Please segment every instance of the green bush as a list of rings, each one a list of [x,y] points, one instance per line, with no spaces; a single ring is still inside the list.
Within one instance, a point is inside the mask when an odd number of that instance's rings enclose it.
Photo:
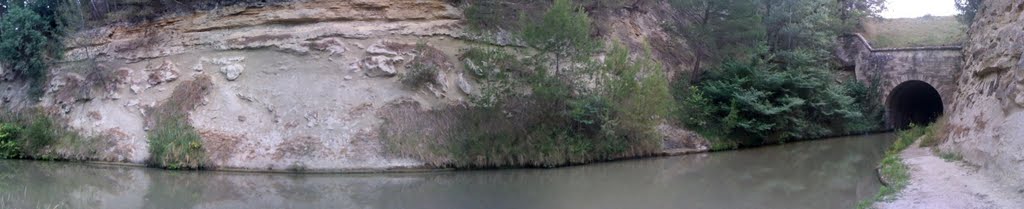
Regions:
[[[513,55],[503,50],[495,48],[488,48],[472,47],[463,54],[464,66],[466,70],[470,71],[472,76],[489,81],[494,81],[501,80],[508,76],[513,76],[513,70],[523,70],[524,64]]]
[[[102,143],[107,141],[98,138],[84,137],[75,131],[61,124],[55,119],[38,109],[28,109],[0,114],[0,135],[6,135],[0,138],[0,158],[27,158],[47,160],[84,160],[97,159],[97,150],[106,145]]]
[[[13,158],[17,158],[21,156],[21,147],[16,139],[17,139],[18,129],[16,125],[8,123],[0,124],[0,159]]]
[[[790,140],[814,138],[862,131],[872,128],[878,119],[865,117],[863,105],[859,104],[848,88],[832,82],[833,76],[825,69],[808,65],[796,65],[791,63],[788,68],[781,68],[770,62],[771,58],[759,55],[745,60],[725,62],[717,69],[709,71],[701,83],[687,91],[678,91],[687,94],[676,96],[683,105],[680,117],[687,126],[711,138],[713,147],[746,146],[782,142]],[[852,124],[864,123],[867,128],[850,128]]]
[[[182,81],[169,96],[176,99],[169,100],[147,111],[147,123],[152,129],[147,134],[150,156],[148,163],[152,166],[169,169],[201,169],[206,161],[205,150],[202,143],[202,138],[188,121],[188,113],[197,107],[210,90],[212,82],[209,76],[198,76],[193,80]]]
[[[381,135],[391,153],[406,157],[416,158],[437,166],[468,167],[489,167],[528,166],[547,167],[650,154],[660,149],[660,138],[654,128],[669,111],[672,101],[659,64],[648,58],[630,61],[626,47],[615,46],[604,64],[592,72],[600,87],[590,89],[572,85],[541,70],[525,72],[521,69],[538,68],[526,62],[518,61],[504,53],[479,49],[470,50],[465,57],[468,66],[489,66],[479,74],[483,92],[501,92],[490,94],[487,105],[457,106],[425,111],[409,104],[387,107]],[[524,91],[511,86],[528,86],[530,90]],[[496,83],[515,85],[491,85]]]
[[[46,82],[47,70],[50,64],[60,60],[63,56],[63,37],[74,28],[75,21],[79,19],[74,17],[78,15],[78,10],[73,9],[74,5],[73,1],[67,0],[53,0],[49,1],[10,1],[6,3],[6,12],[0,11],[0,63],[5,63],[14,73],[17,78],[28,80],[30,84],[29,95],[36,97],[41,96]]]
[[[438,75],[438,70],[436,66],[428,65],[419,63],[415,63],[410,67],[406,73],[400,80],[401,83],[410,88],[417,89],[422,88],[430,84],[437,84],[435,79]]]
[[[31,120],[21,132],[19,135],[20,140],[23,145],[24,150],[30,154],[43,150],[47,146],[53,144],[58,138],[56,131],[59,128],[51,118],[41,113],[36,113],[31,116]]]
[[[608,102],[610,106],[608,122],[602,125],[605,130],[605,136],[618,141],[624,141],[632,146],[641,148],[648,151],[660,147],[660,137],[654,128],[661,120],[668,116],[675,104],[669,91],[668,82],[665,78],[662,66],[651,58],[649,48],[640,59],[629,60],[629,50],[617,43],[612,49],[597,74],[603,75],[598,95]]]
[[[407,71],[399,81],[409,88],[416,89],[423,88],[430,84],[441,85],[437,79],[438,75],[444,72],[449,71],[454,67],[449,60],[448,56],[442,51],[436,48],[430,46],[424,43],[417,43],[415,47],[415,57],[407,67]],[[386,43],[393,48],[409,48],[409,45],[390,43]]]
[[[150,164],[156,166],[169,169],[198,169],[202,167],[205,160],[205,153],[202,144],[201,138],[191,125],[188,124],[185,118],[178,117],[163,120],[152,130],[147,135],[149,143],[150,156]]]
[[[847,92],[854,100],[852,108],[861,113],[863,117],[856,118],[852,120],[847,121],[845,127],[846,133],[858,134],[859,133],[866,133],[879,130],[883,128],[883,124],[884,108],[879,100],[881,92],[878,85],[878,78],[870,78],[867,85],[855,79],[850,79],[843,84]]]
[[[471,105],[455,105],[426,111],[409,102],[385,106],[381,136],[391,154],[414,158],[435,166],[466,167],[494,167],[525,166],[548,167],[653,154],[661,148],[661,139],[655,128],[672,108],[673,104],[662,66],[652,59],[649,51],[637,59],[630,59],[630,51],[620,44],[613,47],[604,63],[595,63],[587,59],[601,46],[590,34],[590,21],[583,9],[565,0],[558,0],[540,19],[523,21],[525,40],[540,53],[521,59],[503,50],[475,48],[468,51],[462,56],[466,68],[480,83],[481,95],[471,97]]]
[[[46,31],[51,30],[46,23],[40,16],[33,11],[19,6],[13,6],[8,12],[0,21],[0,61],[10,66],[16,76],[27,79],[32,83],[30,94],[37,96],[41,96],[43,92],[43,87],[47,70],[47,57],[45,49],[47,43],[53,41],[45,36]]]

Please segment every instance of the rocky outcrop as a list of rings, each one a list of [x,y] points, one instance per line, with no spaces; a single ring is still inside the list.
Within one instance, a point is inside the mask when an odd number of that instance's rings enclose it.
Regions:
[[[436,36],[463,37],[461,22],[461,11],[445,1],[437,0],[426,1],[416,0],[314,0],[260,7],[233,7],[187,15],[164,18],[150,24],[133,27],[123,26],[104,27],[80,33],[69,41],[73,48],[66,53],[71,60],[79,60],[91,57],[104,56],[128,60],[140,60],[180,54],[203,48],[224,50],[271,49],[292,53],[305,54],[313,50],[330,51],[334,54],[342,53],[344,47],[341,39],[363,40],[399,36]]]
[[[0,63],[0,80],[6,81],[11,79],[13,77],[13,73],[8,71],[7,67],[6,69],[3,63]]]
[[[147,79],[148,84],[154,86],[173,81],[177,79],[179,75],[178,69],[176,64],[169,60],[164,60],[163,63],[158,66],[154,67],[150,67],[147,71],[149,75]]]
[[[967,162],[978,165],[985,171],[1019,187],[1024,185],[1024,142],[1024,62],[1021,58],[1024,48],[1024,2],[1016,1],[984,1],[982,8],[978,12],[978,16],[971,28],[968,43],[963,50],[965,58],[965,67],[958,77],[958,87],[952,107],[947,108],[948,125],[946,141],[941,145],[941,149],[961,154]]]
[[[220,72],[224,74],[225,78],[229,81],[235,81],[241,74],[244,70],[243,66],[239,64],[231,64],[226,66],[222,67]]]
[[[500,44],[482,42],[464,34],[462,11],[445,0],[310,0],[267,6],[233,7],[159,19],[146,25],[115,25],[93,29],[74,35],[66,55],[67,64],[54,69],[53,91],[45,96],[42,106],[59,108],[71,127],[93,136],[117,132],[111,147],[117,147],[114,159],[141,164],[148,158],[146,119],[153,107],[180,99],[172,95],[180,87],[201,78],[210,80],[208,91],[186,118],[202,138],[210,167],[230,169],[311,170],[347,171],[352,170],[377,170],[423,166],[423,162],[387,155],[378,134],[382,121],[375,113],[389,103],[398,100],[414,100],[426,109],[462,103],[481,91],[458,59],[463,51],[472,46]],[[615,24],[606,37],[622,40],[639,51],[650,36],[666,42],[667,34],[662,32],[654,14],[633,9],[621,9],[596,24]],[[72,63],[93,60],[116,71],[118,88],[105,88],[102,93],[115,96],[102,98],[90,93],[96,88],[81,77]],[[412,66],[427,65],[436,68],[437,74],[424,89],[411,90],[400,82]],[[666,142],[674,148],[695,146],[687,133],[674,129],[666,134],[676,137]]]

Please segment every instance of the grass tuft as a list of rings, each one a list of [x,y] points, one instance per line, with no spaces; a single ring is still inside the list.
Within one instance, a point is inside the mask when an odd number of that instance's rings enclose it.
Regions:
[[[184,117],[163,119],[147,136],[149,140],[149,148],[151,156],[150,164],[158,167],[170,169],[197,169],[201,168],[205,159],[205,153],[202,144],[201,138],[191,125],[189,125]]]
[[[948,119],[946,116],[941,116],[937,121],[926,127],[925,134],[921,141],[919,145],[921,147],[933,147],[938,145],[948,138],[949,134],[949,130],[947,129]]]
[[[402,84],[413,89],[419,89],[431,84],[436,85],[443,85],[437,81],[438,75],[446,71],[449,71],[454,68],[448,57],[441,51],[424,43],[419,43],[414,46],[387,42],[385,45],[390,49],[398,51],[415,51],[415,57],[410,63],[407,68],[408,70],[400,80]]]
[[[206,161],[206,156],[200,135],[188,122],[188,113],[197,107],[212,86],[212,82],[208,76],[200,76],[193,80],[182,82],[172,93],[169,100],[149,110],[150,114],[147,117],[147,122],[152,128],[147,135],[149,145],[150,157],[148,163],[152,166],[170,169],[201,169]]]
[[[963,160],[963,156],[961,154],[953,152],[940,152],[939,155],[939,157],[948,162],[952,162],[961,161]]]

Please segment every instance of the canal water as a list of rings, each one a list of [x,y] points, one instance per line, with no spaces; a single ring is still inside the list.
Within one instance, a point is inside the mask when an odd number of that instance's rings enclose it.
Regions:
[[[552,169],[515,169],[397,174],[282,174],[168,171],[150,168],[105,166],[71,163],[10,160],[0,160],[0,208],[439,208],[510,208],[721,208],[736,209],[787,208],[853,208],[857,202],[875,194],[880,187],[873,169],[894,137],[891,133],[800,142],[735,151],[622,161]]]

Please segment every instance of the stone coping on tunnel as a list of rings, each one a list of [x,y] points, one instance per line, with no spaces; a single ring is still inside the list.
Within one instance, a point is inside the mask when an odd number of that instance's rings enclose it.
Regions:
[[[843,36],[851,36],[855,37],[863,44],[872,52],[882,52],[905,51],[930,51],[953,50],[962,50],[963,46],[935,46],[913,47],[908,47],[886,48],[874,48],[866,38],[862,34],[858,33],[850,33]]]

